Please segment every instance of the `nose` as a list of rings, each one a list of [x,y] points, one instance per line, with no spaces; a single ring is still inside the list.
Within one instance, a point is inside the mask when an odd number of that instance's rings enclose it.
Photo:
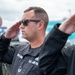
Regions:
[[[21,28],[21,29],[25,27],[21,22],[21,25],[18,27]]]

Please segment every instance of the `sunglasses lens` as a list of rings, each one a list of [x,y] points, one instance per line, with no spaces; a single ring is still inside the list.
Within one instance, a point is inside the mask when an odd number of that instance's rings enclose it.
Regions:
[[[20,23],[21,23],[25,26],[27,26],[29,21],[27,20],[21,20]]]
[[[24,20],[26,21],[23,21],[23,25],[26,26],[27,26],[29,21],[28,20]]]

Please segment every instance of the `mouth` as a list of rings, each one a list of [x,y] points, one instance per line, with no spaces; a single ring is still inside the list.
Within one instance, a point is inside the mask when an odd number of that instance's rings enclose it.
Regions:
[[[26,34],[25,33],[25,31],[22,31],[22,35]]]

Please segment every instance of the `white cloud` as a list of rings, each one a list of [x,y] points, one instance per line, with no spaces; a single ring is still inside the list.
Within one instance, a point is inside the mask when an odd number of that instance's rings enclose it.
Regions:
[[[6,25],[4,24],[9,25],[12,23],[13,23],[18,20],[22,18],[21,17],[23,13],[23,11],[27,8],[31,6],[38,6],[44,8],[47,12],[49,16],[50,20],[53,19],[57,18],[62,19],[62,18],[70,16],[71,13],[72,15],[75,11],[75,6],[74,8],[75,4],[75,0],[0,0],[0,15],[3,19],[3,25]],[[71,12],[68,11],[71,10]]]

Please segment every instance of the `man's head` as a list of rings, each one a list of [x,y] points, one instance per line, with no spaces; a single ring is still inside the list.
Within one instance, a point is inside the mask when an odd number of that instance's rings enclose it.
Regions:
[[[34,10],[34,13],[36,18],[44,21],[45,25],[45,27],[47,27],[49,20],[47,12],[42,8],[40,7],[32,7],[28,8],[28,9],[24,11],[24,13],[29,11]]]
[[[2,18],[0,16],[0,28],[2,25]]]
[[[31,7],[27,9],[24,11],[24,12],[21,22],[21,26],[20,27],[22,30],[23,37],[27,39],[27,40],[32,39],[33,39],[39,36],[44,36],[47,25],[49,20],[48,16],[46,12],[43,8],[37,7]],[[40,35],[40,34],[41,34],[42,35]]]

